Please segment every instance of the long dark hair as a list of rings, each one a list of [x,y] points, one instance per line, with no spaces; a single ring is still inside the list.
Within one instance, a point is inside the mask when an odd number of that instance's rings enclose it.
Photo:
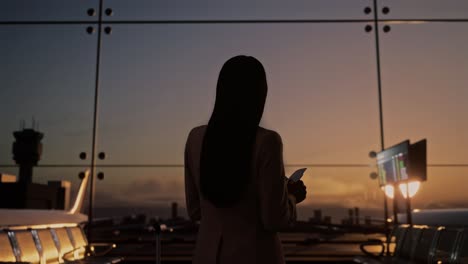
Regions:
[[[267,94],[267,84],[265,71],[261,63],[255,58],[248,56],[237,56],[228,60],[223,66],[220,72],[217,84],[215,105],[204,136],[201,157],[200,171],[201,192],[203,196],[217,207],[232,207],[241,198],[252,177],[251,172],[253,148],[258,127],[262,117]]]

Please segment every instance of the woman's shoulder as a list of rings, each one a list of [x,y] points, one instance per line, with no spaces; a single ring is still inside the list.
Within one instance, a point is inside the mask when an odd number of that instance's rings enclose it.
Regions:
[[[264,128],[259,126],[259,128],[258,132],[261,137],[265,139],[272,140],[277,140],[281,141],[281,137],[279,133],[274,130]]]
[[[189,135],[195,133],[200,133],[200,132],[205,130],[207,127],[207,125],[199,125],[201,126],[197,126],[193,128],[192,128],[189,134]]]
[[[195,127],[191,129],[188,135],[187,140],[188,141],[192,138],[196,137],[200,137],[198,136],[203,135],[207,127],[207,125],[201,125],[196,127]]]
[[[283,143],[282,144],[282,139],[279,133],[273,130],[268,129],[261,127],[259,127],[257,138],[257,143],[261,152],[268,152],[273,151],[277,149],[282,149]]]
[[[203,125],[204,126],[198,126],[191,129],[187,136],[185,147],[186,151],[190,149],[192,151],[196,151],[196,149],[201,149],[201,148],[204,132],[207,126]]]

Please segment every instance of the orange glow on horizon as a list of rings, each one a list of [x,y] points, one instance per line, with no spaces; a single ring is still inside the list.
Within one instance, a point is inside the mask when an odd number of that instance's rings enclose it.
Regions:
[[[391,185],[386,185],[382,187],[381,187],[385,194],[388,198],[393,199],[394,197],[394,192],[395,194],[394,187]]]
[[[409,196],[411,199],[414,195],[415,196],[419,189],[421,184],[419,181],[414,181],[412,182],[399,184],[399,188],[404,198],[407,198],[409,192]],[[408,186],[410,188],[407,190]]]

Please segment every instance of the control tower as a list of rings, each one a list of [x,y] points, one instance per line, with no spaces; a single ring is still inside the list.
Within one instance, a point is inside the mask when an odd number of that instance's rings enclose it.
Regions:
[[[21,131],[17,131],[13,133],[16,140],[13,144],[13,158],[19,166],[19,177],[18,182],[21,184],[28,184],[32,183],[33,167],[37,165],[41,157],[42,153],[42,145],[41,141],[44,135],[41,133],[32,129],[24,129]]]
[[[0,208],[21,209],[58,209],[67,210],[69,206],[70,192],[70,182],[66,181],[49,181],[48,184],[33,183],[33,168],[37,166],[42,154],[43,147],[41,141],[45,134],[33,129],[23,129],[13,133],[15,140],[13,143],[13,159],[19,167],[18,178],[12,181],[0,181]]]

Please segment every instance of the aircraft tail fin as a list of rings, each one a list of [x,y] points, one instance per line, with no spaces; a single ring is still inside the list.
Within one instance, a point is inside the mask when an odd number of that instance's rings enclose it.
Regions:
[[[68,213],[73,214],[80,213],[83,205],[89,178],[90,176],[90,169],[87,169],[85,172],[85,177],[82,179],[77,195],[74,203],[70,210],[69,209]]]

